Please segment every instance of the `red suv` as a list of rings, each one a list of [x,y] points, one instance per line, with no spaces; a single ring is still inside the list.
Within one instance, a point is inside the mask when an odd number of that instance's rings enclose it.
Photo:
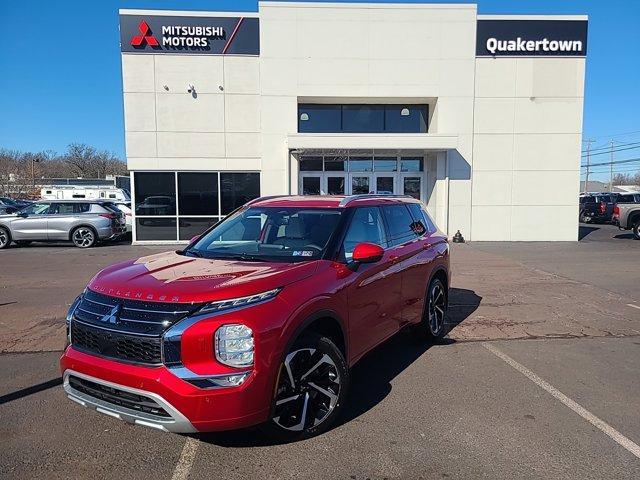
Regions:
[[[70,308],[67,319],[69,345],[60,360],[66,393],[75,402],[129,422],[175,432],[215,431],[261,424],[273,435],[289,440],[319,434],[333,423],[345,402],[350,380],[350,367],[368,352],[406,326],[413,325],[428,339],[444,336],[449,282],[449,247],[446,237],[439,233],[420,202],[408,197],[362,195],[349,197],[274,197],[257,199],[240,208],[179,251],[161,253],[113,265],[97,274]]]

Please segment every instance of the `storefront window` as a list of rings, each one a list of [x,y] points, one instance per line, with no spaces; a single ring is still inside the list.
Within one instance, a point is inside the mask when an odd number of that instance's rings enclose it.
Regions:
[[[373,163],[372,158],[364,157],[354,157],[349,159],[349,170],[352,172],[369,172],[373,171]]]
[[[384,157],[380,158],[376,157],[374,161],[374,170],[376,171],[389,172],[393,172],[397,171],[397,158],[395,157],[384,158]]]
[[[324,165],[325,171],[346,171],[346,167],[347,159],[346,157],[324,157]]]
[[[428,129],[428,105],[423,104],[390,105],[379,104],[298,104],[298,133],[339,133],[343,132],[354,133],[426,133]]]
[[[178,175],[178,189],[179,211],[179,215],[219,215],[218,200],[218,174],[201,172],[187,173],[180,172]]]
[[[222,215],[226,215],[247,202],[260,196],[260,177],[259,173],[220,173]]]
[[[401,171],[406,172],[423,171],[423,158],[401,158]]]
[[[165,241],[188,240],[202,233],[210,226],[219,221],[222,216],[260,195],[260,173],[195,172],[134,172],[135,200],[135,232],[137,241]],[[178,187],[176,196],[176,182]]]
[[[323,171],[323,161],[322,157],[310,156],[305,156],[300,158],[300,171]]]
[[[135,209],[136,215],[154,216],[175,215],[176,209],[175,175],[171,172],[155,173],[140,172],[135,174],[134,178],[135,190]]]
[[[179,240],[191,240],[194,236],[202,234],[205,231],[211,226],[219,221],[219,217],[201,218],[179,218]]]

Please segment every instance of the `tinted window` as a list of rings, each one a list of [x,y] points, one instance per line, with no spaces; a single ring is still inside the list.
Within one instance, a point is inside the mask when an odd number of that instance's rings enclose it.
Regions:
[[[423,158],[401,158],[401,171],[406,172],[423,171]]]
[[[300,104],[298,107],[298,131],[302,133],[309,132],[323,133],[338,132],[342,131],[341,120],[341,109],[339,105],[326,105]]]
[[[428,105],[387,105],[385,108],[385,131],[389,132],[404,133],[427,133]]]
[[[49,211],[50,205],[49,203],[34,203],[21,211],[21,213],[24,213],[28,215],[34,215],[45,214]]]
[[[377,244],[383,247],[387,247],[387,242],[382,217],[378,207],[362,207],[356,209],[352,218],[346,234],[343,245],[343,252],[345,260],[350,260],[357,244],[364,242],[368,242]]]
[[[305,156],[300,159],[300,171],[323,171],[323,161],[322,157],[311,157]]]
[[[175,186],[175,177],[174,173],[144,173],[138,172],[134,174],[135,192],[136,193],[135,206],[136,215],[143,216],[176,215],[175,201],[176,197]]]
[[[414,225],[413,229],[418,235],[422,235],[426,233],[432,233],[436,231],[435,225],[433,223],[425,210],[418,204],[413,203],[408,205],[408,207],[413,217],[415,222],[419,222],[421,225]]]
[[[346,170],[345,166],[347,161],[346,157],[325,157],[324,162],[325,171],[344,171]]]
[[[260,196],[260,173],[220,173],[222,215],[226,215],[247,202]]]
[[[320,195],[321,191],[320,186],[320,177],[302,177],[302,195]]]
[[[388,132],[397,133],[426,133],[428,129],[428,105],[404,105],[340,104],[299,104],[298,109],[298,131],[302,133],[336,133],[343,132],[376,133]]]
[[[344,105],[342,109],[342,120],[343,132],[355,132],[359,133],[376,132],[384,132],[384,107],[377,105]]]
[[[584,201],[583,203],[595,203],[595,197],[583,197]]]
[[[619,195],[616,202],[621,203],[630,202],[628,203],[634,202],[634,196],[632,195]]]
[[[392,247],[406,242],[416,238],[416,234],[412,228],[415,228],[413,219],[408,209],[405,205],[394,205],[392,206],[385,206],[381,207],[387,222],[388,230],[390,237],[390,243]]]
[[[137,240],[176,240],[176,218],[136,218],[136,232]]]
[[[218,215],[218,173],[209,173],[199,172],[197,173],[178,173],[178,189],[179,215]]]
[[[207,229],[218,221],[218,217],[214,217],[210,218],[179,218],[179,240],[191,240],[195,236],[204,233]]]
[[[611,203],[612,201],[611,197],[608,195],[602,195],[604,196],[599,196],[597,200],[599,202]]]

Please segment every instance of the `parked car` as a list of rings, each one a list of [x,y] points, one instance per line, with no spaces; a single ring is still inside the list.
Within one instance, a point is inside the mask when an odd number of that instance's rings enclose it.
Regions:
[[[579,220],[583,223],[604,223],[610,221],[612,217],[616,194],[604,193],[589,193],[580,196],[579,207]]]
[[[132,229],[132,215],[131,202],[125,202],[115,201],[114,204],[119,210],[123,212],[125,216],[126,226],[126,233],[131,233]]]
[[[14,208],[19,209],[27,206],[31,204],[31,202],[26,201],[17,199],[13,199],[8,197],[0,197],[0,205],[16,207]]]
[[[637,194],[634,194],[634,203],[628,202],[623,203],[621,202],[617,203],[614,208],[612,223],[616,224],[620,229],[627,230],[632,230],[635,239],[640,240],[640,201]]]
[[[0,215],[5,215],[15,213],[20,209],[17,207],[0,203]]]
[[[125,222],[124,215],[112,203],[95,201],[39,201],[10,215],[0,216],[0,249],[8,247],[12,241],[21,246],[27,245],[33,241],[59,241],[63,240],[72,241],[77,247],[86,248],[94,246],[97,242],[109,240],[119,237],[125,232]]]
[[[350,379],[350,368],[368,352],[405,327],[412,327],[427,340],[445,336],[449,281],[449,248],[446,237],[438,232],[421,202],[409,197],[358,195],[350,197],[268,197],[251,201],[195,239],[183,250],[156,254],[111,266],[96,275],[73,303],[67,316],[70,343],[60,360],[64,390],[77,403],[125,421],[175,432],[228,430],[259,424],[277,438],[294,439],[315,435],[328,429],[345,405]]]

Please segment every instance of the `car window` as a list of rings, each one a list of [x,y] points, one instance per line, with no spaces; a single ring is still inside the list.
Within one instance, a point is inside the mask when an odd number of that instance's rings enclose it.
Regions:
[[[356,209],[346,233],[342,249],[343,255],[345,260],[350,260],[353,255],[353,251],[357,244],[364,242],[374,243],[379,245],[384,248],[388,246],[382,216],[379,207],[361,207]]]
[[[389,241],[391,246],[399,245],[415,239],[417,235],[414,229],[415,227],[413,218],[405,205],[387,205],[381,207],[387,223],[390,238]]]
[[[48,213],[50,207],[50,203],[34,203],[21,211],[21,213],[24,213],[28,215],[37,215],[44,214]]]
[[[595,203],[595,197],[590,196],[588,197],[583,197],[584,199],[584,203]]]
[[[598,201],[600,202],[611,203],[612,201],[611,196],[607,195],[603,195],[599,197]]]
[[[416,203],[410,203],[408,207],[414,219],[415,223],[413,227],[414,232],[421,236],[428,233],[434,233],[437,229],[427,213],[424,208],[420,205]]]

